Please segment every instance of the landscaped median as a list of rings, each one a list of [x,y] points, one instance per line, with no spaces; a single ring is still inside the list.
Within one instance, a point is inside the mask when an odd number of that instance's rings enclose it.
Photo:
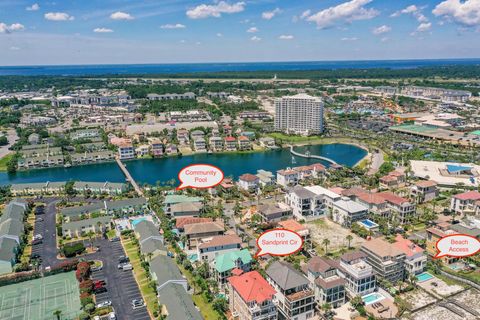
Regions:
[[[134,277],[140,289],[141,294],[144,301],[146,302],[149,315],[155,319],[154,314],[158,314],[159,306],[155,290],[150,286],[150,280],[147,276],[147,271],[142,267],[139,252],[139,247],[127,236],[121,236],[121,242],[123,247],[128,257],[133,268]]]

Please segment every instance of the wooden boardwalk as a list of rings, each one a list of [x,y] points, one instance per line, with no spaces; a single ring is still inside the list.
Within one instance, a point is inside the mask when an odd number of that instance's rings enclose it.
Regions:
[[[133,187],[139,196],[143,197],[144,195],[143,191],[136,182],[131,175],[125,166],[118,157],[115,157],[115,159],[119,167],[124,174],[126,178],[126,179]]]

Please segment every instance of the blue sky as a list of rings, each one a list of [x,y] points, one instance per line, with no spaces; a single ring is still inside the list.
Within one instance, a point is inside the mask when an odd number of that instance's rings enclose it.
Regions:
[[[46,1],[0,0],[0,65],[77,64],[207,62],[330,60],[453,58],[480,58],[480,0],[434,0],[416,1],[394,0],[239,0],[206,0],[194,1],[172,0],[60,0]]]

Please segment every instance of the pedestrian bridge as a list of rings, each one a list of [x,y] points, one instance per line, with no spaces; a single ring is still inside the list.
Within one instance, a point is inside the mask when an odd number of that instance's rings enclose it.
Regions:
[[[290,151],[292,155],[305,158],[309,158],[323,160],[330,163],[331,164],[338,164],[338,163],[331,159],[326,157],[315,155],[313,155],[308,151],[304,154],[298,152],[294,150],[292,145],[290,145]]]

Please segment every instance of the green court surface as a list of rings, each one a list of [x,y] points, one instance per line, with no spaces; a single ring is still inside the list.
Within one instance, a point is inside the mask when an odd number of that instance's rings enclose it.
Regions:
[[[62,273],[55,275],[5,286],[0,287],[0,320],[37,320],[56,319],[53,313],[57,310],[61,310],[61,319],[75,319],[80,313],[80,304],[78,283],[75,277],[74,271],[66,273]]]

